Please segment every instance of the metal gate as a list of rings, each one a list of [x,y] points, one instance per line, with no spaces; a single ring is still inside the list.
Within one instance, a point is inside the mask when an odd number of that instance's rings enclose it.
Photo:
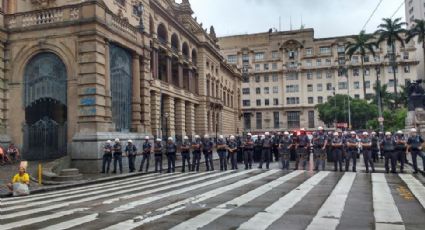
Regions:
[[[67,139],[66,141],[67,133],[67,124],[65,123],[62,125],[58,124],[57,122],[46,116],[42,119],[31,125],[26,124],[24,127],[24,139],[25,147],[27,154],[24,155],[25,160],[39,160],[54,159],[59,158],[66,155],[67,151]]]

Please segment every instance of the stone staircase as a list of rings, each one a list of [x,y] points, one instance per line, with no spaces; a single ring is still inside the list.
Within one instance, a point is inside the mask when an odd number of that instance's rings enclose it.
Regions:
[[[43,184],[55,184],[68,183],[76,181],[80,181],[83,179],[83,175],[81,173],[80,174],[78,169],[74,168],[71,168],[67,169],[63,169],[57,174],[50,171],[43,171]]]

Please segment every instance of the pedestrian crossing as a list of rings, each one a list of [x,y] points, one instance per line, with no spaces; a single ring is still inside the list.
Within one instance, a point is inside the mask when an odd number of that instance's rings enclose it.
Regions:
[[[251,169],[237,171],[190,173],[152,174],[137,177],[51,192],[19,198],[8,198],[0,200],[0,229],[45,229],[49,230],[66,229],[103,229],[112,230],[135,229],[257,229],[283,229],[289,218],[300,224],[294,227],[292,222],[290,228],[315,230],[324,229],[341,229],[341,225],[350,226],[349,221],[357,221],[343,216],[361,208],[362,202],[354,202],[358,193],[371,194],[368,204],[373,208],[363,208],[364,212],[371,217],[367,226],[371,229],[422,229],[425,224],[425,179],[421,175],[401,174],[387,174],[377,173],[371,174],[347,172],[343,173],[326,171],[316,172],[298,170],[292,171]],[[405,199],[395,187],[404,186],[413,195],[413,199]],[[415,213],[416,217],[406,218],[410,204],[422,208]]]

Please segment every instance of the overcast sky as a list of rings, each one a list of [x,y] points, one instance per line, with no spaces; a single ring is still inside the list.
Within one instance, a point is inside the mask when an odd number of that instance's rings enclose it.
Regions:
[[[380,0],[190,0],[192,7],[199,22],[203,22],[204,28],[208,28],[213,24],[218,36],[252,33],[265,32],[272,28],[279,29],[279,17],[281,17],[281,30],[290,30],[290,18],[292,18],[292,29],[299,29],[301,25],[301,17],[305,28],[314,28],[316,38],[347,35],[358,34]],[[383,1],[374,16],[368,24],[366,28],[366,32],[374,32],[384,17],[391,17],[404,0],[383,0]],[[403,5],[394,17],[400,17],[405,18],[405,9]]]

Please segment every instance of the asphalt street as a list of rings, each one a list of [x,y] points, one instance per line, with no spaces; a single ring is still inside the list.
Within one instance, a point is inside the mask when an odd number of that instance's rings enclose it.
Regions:
[[[382,162],[377,165],[378,173],[366,174],[360,159],[357,172],[308,171],[281,171],[277,163],[273,163],[270,170],[253,169],[221,172],[216,170],[212,172],[163,174],[149,174],[138,177],[33,195],[28,197],[2,199],[0,207],[0,229],[112,229],[120,230],[129,229],[201,229],[205,230],[226,229],[324,229],[328,230],[335,229],[417,229],[423,230],[425,225],[425,179],[421,174],[411,175],[412,169],[408,169],[406,174],[384,174]]]

